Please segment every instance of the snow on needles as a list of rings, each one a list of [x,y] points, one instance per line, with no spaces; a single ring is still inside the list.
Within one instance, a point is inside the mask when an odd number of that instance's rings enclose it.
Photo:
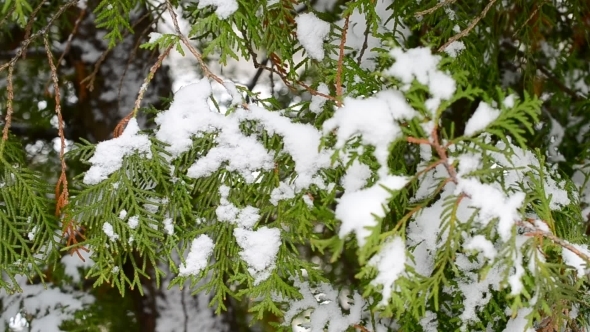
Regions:
[[[406,258],[404,241],[399,237],[395,237],[384,245],[378,253],[370,259],[369,264],[377,268],[377,276],[370,283],[377,285],[383,285],[382,293],[383,297],[381,301],[381,305],[386,305],[389,301],[391,293],[394,289],[394,283],[402,274],[405,270],[405,264]]]
[[[104,180],[110,175],[118,170],[122,167],[124,157],[137,153],[141,154],[147,158],[151,158],[151,144],[147,135],[139,133],[139,127],[135,118],[131,118],[128,123],[127,126],[121,136],[113,139],[101,142],[97,146],[93,156],[88,160],[92,165],[85,175],[83,181],[85,184],[92,185],[97,184]]]
[[[297,16],[295,19],[297,26],[296,34],[299,41],[306,51],[309,57],[319,61],[323,60],[325,54],[323,47],[324,40],[330,31],[330,24],[320,19],[314,13],[305,13]]]
[[[385,73],[398,78],[408,87],[416,79],[420,83],[427,86],[433,98],[427,104],[431,112],[436,112],[441,100],[447,100],[451,98],[456,90],[456,84],[453,78],[438,69],[437,67],[440,60],[440,56],[432,55],[430,49],[426,48],[415,48],[405,51],[399,48],[396,48],[390,51],[390,54],[396,61]]]
[[[212,240],[206,235],[201,235],[192,241],[190,250],[185,262],[180,265],[179,270],[179,276],[196,276],[207,266],[209,258],[213,252],[214,244]]]
[[[492,107],[488,104],[484,102],[480,102],[477,109],[471,117],[467,122],[465,127],[464,134],[467,136],[473,136],[475,133],[484,129],[491,123],[500,115],[500,111]]]
[[[197,8],[202,9],[207,6],[211,5],[216,7],[215,14],[221,19],[226,19],[234,13],[238,8],[238,4],[236,0],[198,0],[199,4]]]
[[[399,176],[388,176],[388,177],[369,188],[351,192],[345,192],[341,198],[336,208],[335,215],[342,223],[339,233],[339,237],[343,238],[352,232],[355,232],[359,247],[365,245],[366,237],[371,234],[370,228],[378,225],[375,217],[382,218],[385,216],[385,206],[390,196],[389,190],[399,190],[405,186],[410,178]]]

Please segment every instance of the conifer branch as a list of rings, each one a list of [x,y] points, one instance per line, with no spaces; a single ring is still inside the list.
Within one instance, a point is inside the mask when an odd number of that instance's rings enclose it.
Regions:
[[[4,145],[8,138],[9,129],[11,124],[12,119],[13,107],[14,93],[13,80],[13,76],[14,64],[10,64],[8,69],[7,84],[7,99],[6,108],[7,110],[5,118],[5,122],[3,130],[2,141],[0,148],[0,157],[3,151]]]
[[[342,98],[343,94],[342,87],[342,76],[344,57],[344,52],[346,40],[347,33],[350,19],[350,15],[346,15],[344,23],[342,30],[342,34],[340,43],[339,48],[339,55],[336,74],[335,78],[336,98],[337,99],[336,104],[338,107],[342,106]]]
[[[419,17],[427,15],[432,13],[441,8],[445,6],[450,5],[456,2],[458,0],[446,0],[436,4],[436,5],[428,9],[421,11],[415,13],[414,15],[415,17]]]
[[[47,25],[43,28],[30,36],[21,43],[21,47],[17,50],[16,54],[12,59],[0,66],[0,72],[4,70],[10,66],[13,66],[19,58],[20,58],[31,43],[33,41],[39,37],[46,34],[49,29],[53,24],[56,19],[61,16],[64,11],[71,6],[76,4],[79,0],[71,0],[60,7],[58,11],[49,19]]]
[[[468,35],[471,31],[478,23],[482,19],[486,16],[488,12],[497,0],[491,0],[484,9],[481,14],[471,21],[467,28],[461,31],[449,39],[446,43],[439,47],[437,51],[440,52],[444,51],[449,45],[458,40]]]
[[[136,117],[137,113],[140,108],[143,97],[149,86],[149,84],[162,64],[164,60],[175,46],[172,42],[160,55],[154,65],[152,65],[148,74],[145,78],[143,83],[138,93],[138,95],[135,101],[133,110],[118,123],[114,130],[113,135],[115,137],[119,137],[123,132],[126,125],[132,117]]]

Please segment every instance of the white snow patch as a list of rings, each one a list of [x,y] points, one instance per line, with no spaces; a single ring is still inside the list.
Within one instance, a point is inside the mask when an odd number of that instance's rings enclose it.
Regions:
[[[239,228],[234,228],[234,235],[238,244],[242,249],[240,256],[248,265],[248,270],[255,279],[254,284],[258,284],[268,278],[275,267],[275,262],[281,243],[280,234],[280,230],[275,228],[262,227],[255,231]]]
[[[488,104],[484,102],[480,102],[477,109],[469,120],[467,121],[464,133],[467,136],[472,136],[476,133],[484,129],[491,123],[500,115],[500,111],[492,107]]]
[[[113,139],[101,142],[97,146],[93,156],[88,160],[92,165],[85,175],[83,181],[85,184],[92,185],[97,184],[104,180],[111,174],[122,168],[123,158],[134,153],[138,153],[147,158],[151,158],[151,144],[147,135],[139,133],[139,127],[135,118],[131,118],[128,123],[127,126],[121,136]]]
[[[221,19],[226,19],[230,16],[239,8],[236,0],[198,0],[199,4],[197,8],[202,9],[210,5],[216,7],[215,14]]]
[[[296,34],[299,41],[306,51],[310,58],[320,61],[324,59],[324,53],[323,44],[325,39],[330,31],[330,24],[320,19],[313,13],[305,13],[297,16],[295,19],[297,26]]]
[[[210,237],[206,235],[201,235],[193,240],[191,244],[191,248],[187,257],[185,263],[181,264],[179,268],[179,276],[196,276],[207,266],[209,258],[213,251],[214,244]]]

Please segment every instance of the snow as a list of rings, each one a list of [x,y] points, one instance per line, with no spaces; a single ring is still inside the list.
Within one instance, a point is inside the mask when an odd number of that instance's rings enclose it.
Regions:
[[[309,110],[314,113],[317,114],[321,113],[324,105],[327,100],[326,98],[321,96],[313,95],[309,106]],[[330,95],[330,91],[328,87],[325,83],[320,83],[317,89],[318,92],[326,95]]]
[[[173,235],[174,233],[174,227],[172,218],[165,218],[163,221],[164,225],[164,229],[167,234],[169,235]]]
[[[201,271],[206,268],[209,258],[213,251],[214,243],[209,236],[205,235],[201,235],[192,241],[190,250],[185,262],[180,265],[179,270],[179,276],[198,276]]]
[[[249,205],[242,209],[237,208],[234,204],[230,203],[228,199],[230,188],[224,185],[219,187],[220,197],[221,195],[220,203],[216,210],[216,216],[219,221],[225,221],[233,223],[242,228],[251,229],[260,218],[259,209],[256,208]]]
[[[323,44],[330,31],[330,24],[320,19],[313,13],[306,13],[302,14],[299,14],[295,19],[297,26],[296,34],[299,41],[306,51],[310,58],[320,61],[324,58],[324,54]]]
[[[29,323],[27,322],[26,318],[22,316],[20,312],[14,317],[11,317],[9,323],[9,327],[12,331],[19,332],[25,330],[23,329],[29,327]]]
[[[146,158],[151,158],[151,144],[147,135],[139,133],[139,128],[136,118],[131,118],[128,123],[127,126],[121,136],[116,138],[98,143],[94,154],[89,160],[91,166],[84,176],[83,182],[88,185],[92,185],[97,184],[106,179],[110,175],[117,171],[122,167],[123,159],[127,156],[137,153]]]
[[[366,239],[372,232],[369,228],[376,226],[378,221],[374,218],[384,218],[386,211],[386,205],[391,194],[388,190],[398,190],[404,187],[410,179],[402,176],[390,176],[377,183],[372,187],[352,192],[345,192],[340,199],[336,208],[335,215],[342,222],[338,237],[343,238],[354,231],[359,247],[364,246]]]
[[[388,170],[387,162],[389,155],[389,148],[392,142],[401,137],[402,133],[400,126],[395,121],[408,120],[417,115],[416,111],[407,103],[402,93],[392,90],[386,90],[378,93],[374,96],[366,99],[345,98],[343,107],[337,109],[333,117],[323,123],[323,133],[327,134],[338,128],[335,148],[343,148],[349,139],[357,135],[361,135],[362,143],[375,146],[374,154],[381,166],[379,173],[382,177],[387,176]]]
[[[570,250],[566,248],[562,248],[562,256],[564,263],[576,269],[578,278],[582,278],[586,273],[588,269],[587,265],[588,263],[582,258]],[[570,244],[582,253],[589,257],[590,257],[590,251],[587,245],[575,244]]]
[[[234,235],[238,244],[243,250],[238,254],[247,263],[249,272],[255,279],[254,284],[258,284],[268,278],[275,267],[275,262],[281,243],[280,230],[276,228],[262,227],[254,231],[242,228],[234,228]]]
[[[473,206],[480,209],[480,221],[486,223],[496,218],[499,218],[497,229],[499,234],[503,241],[508,241],[511,236],[516,221],[520,219],[519,209],[524,201],[526,195],[522,192],[518,192],[511,194],[509,198],[503,191],[491,185],[482,183],[475,179],[469,178],[463,178],[458,181],[456,190],[456,194],[464,193],[470,196],[467,200]]]
[[[406,259],[405,250],[405,244],[402,238],[398,237],[395,237],[384,244],[379,252],[369,260],[369,265],[374,266],[377,270],[377,275],[370,283],[374,285],[383,285],[381,305],[387,305],[391,296],[391,292],[395,290],[394,285],[395,281],[400,277],[405,270],[405,263]]]
[[[492,107],[488,104],[484,102],[480,102],[476,110],[470,119],[466,123],[464,135],[468,136],[472,136],[476,133],[484,129],[491,123],[500,115],[500,111]]]
[[[458,56],[464,49],[465,51],[465,44],[461,41],[453,41],[452,43],[447,46],[444,50],[444,52],[448,54],[452,57],[454,58]]]
[[[105,222],[102,228],[104,233],[108,236],[111,241],[116,241],[118,238],[119,240],[119,235],[115,233],[113,227],[109,222]]]
[[[466,250],[476,250],[481,252],[487,259],[492,260],[496,257],[497,251],[494,246],[492,242],[487,239],[482,235],[476,235],[468,241],[465,244],[463,248]]]
[[[535,329],[531,328],[526,328],[527,324],[528,324],[528,320],[527,316],[529,316],[532,312],[532,308],[522,308],[518,310],[517,314],[509,319],[503,332],[512,332],[516,331],[531,332],[535,332]]]
[[[326,283],[321,283],[314,288],[306,281],[294,280],[294,286],[297,287],[303,298],[289,302],[289,308],[284,315],[284,324],[286,325],[294,323],[296,317],[311,311],[309,318],[310,331],[316,331],[339,332],[348,330],[351,325],[358,324],[363,316],[363,309],[366,304],[365,300],[357,292],[353,292],[352,299],[352,304],[347,303],[348,309],[348,314],[344,314],[338,300],[339,296],[338,292],[330,285]]]
[[[137,216],[133,216],[129,218],[127,222],[129,227],[132,229],[134,229],[138,227],[139,223],[139,217]]]
[[[422,47],[410,49],[405,51],[397,47],[390,51],[390,55],[395,59],[395,63],[385,73],[400,79],[407,87],[415,80],[428,87],[431,95],[438,100],[447,100],[451,98],[456,90],[456,84],[452,77],[440,71],[437,67],[441,57],[437,55],[432,55],[429,48]]]
[[[198,0],[199,4],[197,8],[202,9],[210,5],[216,7],[215,14],[221,19],[226,19],[234,13],[238,8],[238,4],[236,0]]]
[[[64,273],[72,278],[73,282],[78,283],[81,279],[80,268],[85,269],[92,267],[96,263],[90,258],[92,251],[90,250],[79,250],[77,255],[72,253],[65,255],[61,258],[61,262],[64,266]],[[78,254],[82,256],[83,260],[79,258]]]
[[[365,164],[360,163],[358,160],[355,160],[347,170],[342,180],[342,185],[346,192],[352,192],[357,191],[361,189],[365,186],[367,180],[371,177],[372,173],[370,168]]]

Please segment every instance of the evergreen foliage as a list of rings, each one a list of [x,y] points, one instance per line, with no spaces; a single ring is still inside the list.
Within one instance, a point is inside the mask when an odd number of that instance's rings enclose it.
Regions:
[[[587,224],[590,213],[588,79],[590,5],[583,1],[486,1],[294,0],[104,1],[6,1],[0,8],[0,44],[9,54],[0,64],[4,131],[0,148],[0,306],[6,314],[0,317],[7,330],[44,330],[44,319],[53,318],[55,331],[140,329],[130,296],[181,291],[186,331],[190,314],[184,305],[185,287],[196,298],[204,294],[215,315],[231,314],[233,322],[217,329],[248,331],[587,331],[590,327]],[[90,14],[110,53],[134,30],[140,7],[165,26],[128,51],[156,51],[129,115],[121,116],[111,138],[98,143],[80,139],[70,146],[66,136],[68,115],[77,116],[85,110],[66,113],[71,100],[84,98],[76,67],[59,68],[72,40],[59,35],[63,29],[75,36],[82,16]],[[199,77],[157,107],[142,101],[162,65],[180,57],[190,58]],[[35,162],[34,141],[18,136],[16,122],[28,119],[34,125],[47,126],[48,111],[31,111],[31,99],[56,111],[57,147],[41,162]],[[64,305],[31,303],[45,293],[63,296]],[[27,32],[15,47],[11,38],[17,29]],[[100,66],[100,55],[85,54]]]

